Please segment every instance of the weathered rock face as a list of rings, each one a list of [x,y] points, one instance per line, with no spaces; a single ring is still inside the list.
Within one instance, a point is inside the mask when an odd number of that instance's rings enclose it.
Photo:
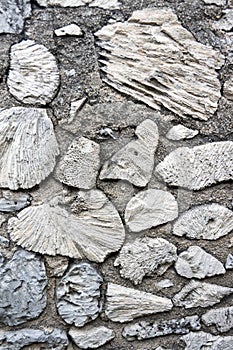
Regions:
[[[209,333],[201,332],[190,332],[190,333],[186,335],[181,338],[182,340],[186,345],[186,346],[185,350],[203,350],[201,349],[210,350],[232,350],[233,338],[232,336],[221,337],[219,336],[215,336]]]
[[[65,256],[77,258],[81,258],[85,257],[92,261],[102,262],[109,253],[119,250],[124,242],[125,232],[120,216],[115,208],[102,191],[94,190],[86,192],[80,190],[78,199],[86,210],[76,215],[55,203],[46,203],[36,206],[32,206],[21,211],[16,218],[11,218],[8,222],[8,230],[13,241],[27,249],[37,252],[54,256],[59,254]]]
[[[199,190],[211,185],[224,181],[233,179],[233,161],[232,157],[233,147],[233,142],[229,141],[224,141],[222,142],[217,142],[209,143],[191,148],[185,147],[180,147],[173,151],[156,167],[155,171],[167,184],[187,188],[193,190]]]
[[[198,246],[191,246],[185,251],[180,254],[176,263],[175,266],[176,271],[178,274],[187,278],[195,278],[202,279],[208,277],[226,273],[225,269],[222,263],[217,259],[210,254],[209,254],[203,249]]]
[[[179,140],[190,139],[196,136],[199,132],[198,130],[194,130],[186,127],[180,124],[178,125],[176,125],[171,128],[166,135],[167,138],[171,140],[177,141]]]
[[[196,239],[215,240],[228,234],[233,230],[233,212],[225,207],[218,204],[212,203],[214,204],[201,205],[193,208],[181,214],[177,221],[175,223],[173,229],[173,234],[180,236],[184,236],[191,239]]]
[[[214,325],[220,333],[225,332],[226,332],[233,328],[233,307],[231,306],[232,307],[227,307],[210,310],[202,316],[202,321],[205,325],[209,326]]]
[[[140,340],[146,339],[173,334],[185,334],[195,330],[195,331],[200,330],[201,326],[198,315],[193,316],[189,316],[179,319],[175,319],[159,322],[143,321],[124,327],[123,333],[122,333],[125,338],[130,341],[135,339]]]
[[[58,284],[56,291],[56,302],[59,315],[69,324],[73,324],[77,327],[81,327],[87,323],[97,318],[101,310],[100,299],[100,287],[103,280],[99,274],[89,263],[74,263]]]
[[[161,275],[176,261],[177,257],[177,250],[175,246],[164,239],[160,238],[153,238],[145,237],[137,239],[132,243],[128,243],[124,245],[114,263],[114,266],[120,266],[120,273],[122,277],[130,279],[136,285],[142,282],[143,276],[150,276],[154,274]]]
[[[31,198],[29,194],[17,192],[12,192],[7,190],[3,190],[0,194],[0,212],[12,212],[20,210],[30,205],[30,200]]]
[[[27,328],[23,328],[23,329],[11,331],[6,331],[0,330],[0,348],[3,350],[18,350],[23,349],[27,346],[35,343],[41,345],[40,349],[65,350],[67,345],[68,345],[68,341],[67,336],[65,331],[55,328],[53,329],[49,328],[42,328],[44,330]]]
[[[11,47],[10,58],[10,68],[7,81],[9,91],[15,98],[24,103],[29,104],[35,104],[46,105],[46,103],[51,102],[57,92],[59,84],[59,73],[55,57],[49,52],[45,46],[38,44],[31,40],[25,40],[16,44]]]
[[[13,326],[18,325],[35,318],[40,315],[46,306],[46,295],[45,290],[47,283],[46,271],[43,262],[32,253],[22,250],[17,250],[10,261],[5,262],[3,259],[0,263],[0,322],[1,322],[9,326]]]
[[[226,31],[231,31],[233,27],[233,10],[231,9],[227,9],[223,11],[223,15],[219,20],[215,21],[213,25],[214,29]]]
[[[105,9],[112,9],[112,10],[121,8],[120,7],[120,2],[117,0],[36,0],[39,5],[44,7],[48,6],[52,6],[71,7],[77,7],[87,5],[91,7],[99,7]]]
[[[100,174],[100,179],[117,179],[126,180],[137,186],[143,187],[148,183],[151,177],[154,166],[154,156],[158,143],[159,135],[157,125],[151,120],[147,119],[140,124],[136,129],[135,134],[138,138],[132,141],[116,153],[104,164]]]
[[[180,292],[173,297],[173,301],[175,306],[185,307],[186,309],[194,307],[207,307],[215,304],[221,301],[224,297],[233,293],[233,288],[226,287],[218,285],[192,280],[191,282],[182,288]]]
[[[69,334],[73,341],[79,348],[84,349],[95,349],[100,347],[113,339],[114,339],[115,335],[113,330],[103,326],[98,326],[100,327],[93,327],[89,329],[78,329],[74,327],[69,330]]]
[[[16,190],[19,188],[30,188],[38,184],[48,176],[52,171],[55,165],[56,156],[59,154],[58,145],[55,136],[52,122],[47,115],[46,109],[14,107],[13,108],[0,110],[0,187],[4,187]]]
[[[153,294],[140,291],[134,289],[121,286],[113,283],[109,283],[107,288],[105,310],[106,315],[111,321],[123,323],[126,322],[131,321],[135,318],[142,316],[153,314],[166,311],[172,309],[173,305],[170,299],[157,296]]]
[[[100,146],[95,142],[83,137],[78,139],[73,141],[66,154],[58,164],[56,171],[56,176],[58,180],[67,185],[84,189],[90,189],[96,186],[96,179],[100,165]]]
[[[0,7],[0,33],[9,33],[13,34],[15,33],[19,33],[23,30],[24,24],[24,20],[29,17],[30,17],[31,13],[31,7],[30,0],[23,0],[19,1],[15,0],[1,0]]]
[[[150,190],[141,191],[130,200],[126,207],[125,214],[125,219],[126,223],[131,231],[135,232],[139,232],[143,230],[163,224],[173,220],[177,218],[178,214],[178,205],[173,195],[168,192],[160,190],[154,189],[148,189]]]
[[[224,64],[223,57],[219,52],[196,41],[191,33],[182,27],[175,14],[171,9],[150,8],[134,12],[127,22],[108,25],[99,30],[96,35],[100,41],[99,45],[103,48],[101,62],[106,75],[106,82],[121,92],[130,95],[155,109],[160,109],[161,104],[182,117],[191,117],[206,120],[216,111],[218,101],[220,97],[220,84],[217,78],[216,70]]]

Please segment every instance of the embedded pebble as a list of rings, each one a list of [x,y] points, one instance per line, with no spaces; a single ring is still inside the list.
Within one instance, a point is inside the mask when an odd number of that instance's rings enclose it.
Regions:
[[[99,144],[84,137],[79,138],[74,140],[70,146],[67,152],[58,164],[56,170],[55,175],[58,180],[67,185],[84,189],[90,189],[96,186],[96,179],[100,165],[100,148]]]
[[[1,192],[0,190],[0,211],[3,212],[12,212],[20,210],[30,205],[31,198],[29,194],[25,193],[16,192],[12,192],[8,190],[4,190]]]
[[[130,142],[111,157],[103,166],[100,173],[100,179],[117,179],[126,180],[135,185],[135,186],[144,187],[150,180],[154,166],[154,155],[157,148],[159,137],[157,125],[151,119],[146,119],[136,128],[135,133],[137,139]]]
[[[233,269],[233,255],[232,254],[228,254],[227,259],[225,264],[225,268],[228,269]]]
[[[200,331],[202,332],[191,332],[186,335],[184,335],[181,339],[186,345],[185,350],[232,350],[233,338],[232,336],[228,336],[222,337],[213,335],[209,333],[207,333]]]
[[[30,17],[31,15],[31,7],[30,0],[1,0],[0,7],[0,33],[8,33],[15,34],[13,33],[20,34],[24,27],[24,21],[25,19]]]
[[[165,137],[171,140],[177,141],[186,139],[190,139],[196,136],[199,132],[200,131],[196,130],[190,129],[180,124],[173,126],[168,132]]]
[[[0,266],[0,322],[4,323],[5,325],[12,326],[18,325],[35,318],[39,316],[46,306],[46,292],[47,278],[44,263],[35,254],[22,250],[17,250],[10,261],[1,261]]]
[[[81,259],[85,257],[92,261],[99,262],[103,262],[110,253],[117,251],[121,248],[125,238],[125,232],[123,224],[117,211],[113,205],[108,199],[103,192],[95,189],[90,191],[79,191],[77,198],[77,203],[73,203],[72,207],[73,213],[66,209],[62,201],[63,206],[57,205],[57,202],[50,201],[42,204],[29,207],[18,213],[17,217],[11,218],[8,222],[8,231],[12,240],[25,248],[42,254],[55,255],[61,255]],[[80,203],[85,209],[76,215],[75,212]]]
[[[135,318],[171,310],[173,305],[170,299],[141,291],[132,288],[128,288],[117,284],[112,283],[108,283],[106,295],[105,313],[108,319],[114,322],[118,322],[122,323],[126,322],[131,321]]]
[[[98,326],[100,327],[94,327],[87,329],[88,328],[82,329],[78,329],[74,327],[69,330],[69,334],[71,338],[78,347],[82,349],[96,349],[112,340],[115,336],[115,334],[113,330],[103,326]]]
[[[0,235],[0,245],[5,248],[9,247],[10,243],[10,241],[5,237]],[[0,222],[0,228],[1,226],[1,220]]]
[[[80,262],[82,263],[73,263],[66,274],[61,279],[56,289],[56,303],[59,315],[63,318],[66,323],[75,325],[77,327],[81,327],[87,323],[97,318],[101,310],[100,299],[100,287],[103,281],[103,280],[99,273],[88,263]]]
[[[19,43],[12,45],[10,53],[10,67],[7,82],[10,93],[21,102],[28,104],[36,104],[45,105],[53,100],[57,92],[60,81],[58,67],[55,58],[44,45],[37,44],[32,40],[24,40]]]
[[[0,109],[0,187],[5,187],[14,190],[21,188],[25,189],[30,188],[38,184],[48,176],[53,171],[56,161],[56,157],[59,153],[58,145],[55,136],[52,122],[48,116],[45,109],[17,107],[12,107],[11,109]],[[26,196],[23,200],[26,206]],[[15,193],[15,197],[20,196]],[[18,205],[22,208],[22,204]]]
[[[7,219],[3,216],[5,215],[0,214],[0,228],[2,225],[6,220]]]
[[[195,330],[195,331],[200,330],[201,326],[199,316],[195,315],[193,316],[189,316],[178,319],[173,319],[159,322],[147,321],[140,321],[137,323],[124,327],[122,335],[128,340],[131,341],[136,339],[139,340],[148,339],[167,335],[174,334],[185,334]]]
[[[67,36],[65,35],[74,36],[81,36],[82,34],[81,28],[77,25],[75,24],[71,24],[57,29],[55,31],[56,36]]]
[[[233,75],[229,76],[231,77],[228,77],[224,84],[223,91],[224,97],[231,101],[233,101]]]
[[[44,7],[51,6],[71,7],[77,7],[87,5],[91,7],[99,7],[99,8],[115,10],[120,8],[120,2],[117,0],[36,0],[39,5]]]
[[[219,332],[226,332],[233,328],[233,306],[229,307],[226,307],[215,309],[210,310],[202,316],[202,322],[207,326],[209,326],[214,325]]]
[[[153,238],[146,237],[137,239],[132,243],[128,243],[124,245],[114,263],[114,266],[120,266],[120,272],[121,276],[130,280],[136,285],[141,283],[144,276],[151,276],[155,274],[159,276],[166,272],[167,269],[176,261],[177,257],[177,248],[166,240],[162,238]]]
[[[224,274],[226,271],[223,265],[220,261],[200,247],[198,246],[190,246],[187,250],[183,252],[179,255],[175,265],[176,272],[180,275],[187,278],[193,278],[202,279],[206,277],[209,277],[217,275]]]
[[[101,49],[101,62],[105,77],[104,81],[117,90],[138,100],[159,111],[162,106],[184,118],[190,117],[205,120],[212,117],[218,106],[218,101],[221,96],[220,91],[221,87],[216,70],[222,67],[224,63],[224,56],[218,51],[197,41],[191,33],[182,26],[175,13],[169,8],[148,8],[134,12],[128,21],[109,24],[101,29],[96,33]]]
[[[169,288],[174,286],[174,284],[171,280],[167,279],[163,279],[165,280],[162,280],[158,282],[155,283],[155,288],[158,290],[160,290],[164,288]]]
[[[178,214],[178,205],[173,195],[166,191],[154,189],[147,189],[149,190],[142,191],[135,195],[128,203],[126,207],[125,214],[125,221],[130,230],[130,231],[137,232],[166,223],[173,220],[177,218]]]
[[[43,330],[30,328],[24,328],[19,330],[9,331],[0,330],[0,350],[19,350],[23,349],[27,346],[35,344],[41,344],[42,347],[38,349],[44,349],[49,350],[47,349],[58,350],[65,350],[68,343],[68,339],[65,331],[57,328],[49,328],[43,327]]]
[[[187,309],[194,307],[208,307],[220,302],[224,297],[229,295],[233,293],[233,288],[231,288],[215,284],[213,284],[192,280],[179,291],[173,298],[173,302],[175,306],[184,307]]]
[[[213,24],[213,28],[218,30],[227,31],[231,31],[233,28],[233,9],[227,9],[223,11],[223,15],[219,20],[214,22]]]
[[[215,240],[220,238],[230,233],[233,229],[233,212],[227,208],[215,203],[211,203],[213,204],[208,204],[196,206],[185,212],[181,214],[175,223],[173,227],[173,234],[179,236],[184,236],[191,239],[196,239]]]
[[[68,121],[68,123],[71,123],[76,117],[77,112],[80,110],[86,101],[87,99],[85,96],[84,98],[74,101],[71,102],[70,109],[70,117]]]
[[[233,161],[232,157],[233,149],[233,142],[229,141],[224,141],[220,142],[213,142],[191,148],[185,147],[179,147],[166,156],[164,160],[158,164],[155,170],[157,175],[159,175],[168,185],[183,187],[192,190],[199,190],[216,183],[233,179]]]

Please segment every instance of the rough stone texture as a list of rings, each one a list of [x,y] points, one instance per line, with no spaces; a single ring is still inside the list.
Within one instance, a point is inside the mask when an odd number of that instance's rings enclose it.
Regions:
[[[113,330],[103,326],[98,326],[100,327],[93,327],[89,329],[78,329],[74,327],[69,330],[69,334],[73,341],[79,348],[84,349],[94,349],[98,348],[102,346],[113,339],[114,339],[115,335]]]
[[[144,276],[151,276],[155,274],[161,275],[176,261],[177,257],[177,248],[166,240],[162,238],[153,238],[146,237],[137,239],[132,243],[128,243],[124,245],[114,263],[114,266],[120,266],[120,273],[122,277],[129,279],[136,285],[141,283]]]
[[[233,9],[228,9],[223,11],[223,16],[217,21],[213,24],[214,29],[226,31],[231,31],[233,27]]]
[[[56,176],[58,180],[67,185],[84,189],[90,189],[96,186],[96,179],[100,165],[100,148],[99,144],[88,139],[83,137],[74,140],[68,149],[67,153],[65,155],[58,164],[56,171]]]
[[[99,273],[89,264],[81,262],[82,263],[75,263],[71,265],[68,271],[60,281],[56,290],[56,302],[59,315],[69,324],[73,324],[77,327],[81,327],[87,323],[97,318],[101,310],[100,299],[100,287],[103,280]]]
[[[104,165],[100,173],[100,179],[117,179],[126,180],[137,186],[143,187],[148,183],[151,177],[154,166],[154,156],[158,143],[159,137],[157,125],[151,120],[148,119],[144,121],[136,128],[135,133],[137,139],[132,141],[125,146],[111,157]]]
[[[8,230],[13,241],[25,248],[33,251],[54,256],[59,254],[65,256],[77,258],[81,258],[85,257],[92,261],[101,262],[112,252],[119,250],[124,242],[125,232],[120,216],[115,208],[102,191],[94,190],[86,192],[80,190],[77,199],[82,204],[85,211],[81,211],[78,215],[72,213],[61,206],[58,206],[56,200],[36,206],[32,206],[21,211],[16,218],[11,218],[8,223]]]
[[[174,126],[168,131],[168,132],[166,135],[167,138],[171,140],[177,141],[186,139],[190,139],[196,136],[199,132],[198,130],[194,130],[186,127],[181,124],[179,124]]]
[[[208,4],[212,5],[213,4],[218,6],[222,6],[226,5],[226,0],[203,0],[205,4],[210,5]]]
[[[180,216],[175,223],[173,229],[173,234],[179,236],[184,236],[191,239],[196,239],[215,240],[228,234],[233,230],[233,212],[225,207],[214,203],[212,204],[200,205],[189,210],[180,215]]]
[[[125,221],[130,230],[130,231],[137,232],[166,223],[173,220],[177,218],[178,214],[178,205],[173,195],[166,191],[159,190],[155,189],[151,189],[140,192],[130,200],[126,207],[125,214]]]
[[[81,36],[82,34],[81,28],[77,25],[75,24],[71,24],[57,29],[55,31],[56,36],[64,36],[68,35],[73,36]]]
[[[49,278],[50,276],[57,277],[62,277],[66,270],[67,270],[69,263],[69,259],[66,257],[55,257],[45,256],[45,261],[47,269],[48,274]]]
[[[224,84],[223,93],[225,98],[230,99],[228,100],[233,101],[233,75],[231,75],[226,81]]]
[[[24,26],[24,21],[25,19],[30,17],[31,13],[31,7],[30,0],[23,0],[19,1],[15,0],[1,0],[0,7],[0,33],[19,33],[23,30]]]
[[[55,97],[59,86],[59,73],[55,57],[51,54],[45,46],[36,43],[32,40],[25,40],[12,46],[10,54],[10,66],[7,83],[9,91],[15,98],[24,103],[29,104],[36,104],[45,105]]]
[[[190,332],[190,333],[186,335],[181,338],[183,342],[185,342],[186,345],[185,350],[232,350],[233,338],[232,336],[221,337],[219,336],[215,336],[209,333],[201,332]]]
[[[199,316],[195,315],[196,316],[188,316],[183,318],[177,319],[173,319],[160,322],[146,321],[140,321],[137,323],[124,327],[123,331],[123,335],[127,340],[131,341],[135,339],[140,340],[152,338],[174,334],[185,334],[191,331],[195,331],[200,330],[201,326],[199,319]]]
[[[13,192],[6,190],[2,190],[4,191],[0,191],[0,211],[3,212],[12,212],[20,210],[30,205],[30,199],[31,201],[30,195],[26,194],[28,193]]]
[[[120,6],[120,2],[117,0],[36,0],[39,5],[42,6],[52,6],[71,7],[77,7],[87,5],[91,7],[99,7],[105,9],[113,9],[111,10],[118,9]]]
[[[210,254],[209,254],[203,249],[198,246],[192,246],[187,249],[188,250],[183,252],[179,255],[175,265],[176,272],[180,275],[187,278],[191,278],[204,279],[202,278],[223,274],[226,272],[224,266],[220,261]]]
[[[0,264],[0,322],[10,326],[18,325],[35,318],[40,315],[46,306],[46,297],[45,290],[47,283],[47,278],[44,264],[35,254],[22,250],[18,250],[14,254],[11,260],[7,261],[2,260]]]
[[[99,30],[96,35],[101,42],[99,44],[103,49],[101,53],[103,57],[100,61],[103,65],[103,70],[106,74],[105,81],[119,91],[130,95],[157,110],[162,105],[182,117],[190,117],[206,120],[216,111],[218,101],[220,97],[220,86],[215,69],[220,69],[224,62],[223,57],[219,52],[196,41],[192,34],[183,27],[178,20],[176,14],[170,9],[149,8],[134,12],[127,22],[120,22],[108,25]]]
[[[220,333],[225,332],[226,332],[233,328],[233,307],[231,306],[232,307],[227,307],[210,310],[202,316],[202,323],[203,321],[206,326],[209,326],[214,325]]]
[[[175,306],[185,307],[186,309],[194,307],[208,307],[220,302],[224,297],[229,295],[233,293],[233,288],[225,287],[220,285],[207,283],[193,280],[181,289],[179,293],[178,293],[173,297],[173,301]]]
[[[228,254],[225,266],[226,269],[233,269],[233,255],[232,254]]]
[[[53,329],[49,328],[42,328],[44,330],[27,328],[24,328],[19,330],[9,331],[0,330],[0,350],[14,350],[27,349],[24,347],[35,343],[40,344],[39,350],[46,350],[50,349],[57,350],[65,350],[68,343],[66,332],[60,329],[56,328]]]
[[[14,108],[0,110],[0,187],[6,187],[16,191],[19,188],[30,188],[38,184],[48,176],[52,171],[55,165],[55,161],[56,157],[59,153],[58,145],[55,136],[52,123],[47,114],[46,110],[35,108],[13,107]]]
[[[173,305],[170,299],[157,296],[150,293],[143,292],[135,289],[124,287],[120,285],[112,283],[108,283],[106,295],[105,312],[106,316],[112,321],[122,323],[130,321],[138,317],[157,313],[167,311],[172,309]]]

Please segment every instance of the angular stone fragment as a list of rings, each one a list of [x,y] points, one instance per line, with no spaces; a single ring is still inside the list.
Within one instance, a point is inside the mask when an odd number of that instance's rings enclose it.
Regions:
[[[9,91],[15,98],[24,103],[29,104],[36,104],[45,105],[50,102],[54,98],[59,86],[59,72],[55,58],[48,50],[45,46],[38,44],[31,40],[25,40],[11,46],[10,59],[10,66],[7,83]]]
[[[200,131],[196,130],[190,129],[180,124],[173,126],[168,132],[166,135],[167,138],[171,140],[177,141],[179,140],[190,139],[196,136],[199,132]]]
[[[36,0],[39,5],[44,7],[48,6],[52,6],[71,7],[77,7],[87,5],[91,7],[97,7],[105,9],[119,9],[120,5],[119,1],[117,0]]]
[[[73,327],[69,330],[69,334],[71,338],[78,347],[82,349],[96,349],[110,341],[115,338],[115,334],[113,330],[108,328],[104,326],[96,326],[98,327],[93,327],[89,329],[83,328],[85,329],[78,329],[74,327]]]
[[[48,176],[52,172],[55,165],[56,157],[59,153],[58,145],[55,136],[52,122],[48,116],[45,109],[16,107],[0,110],[0,187],[6,187],[16,191],[19,188],[30,188],[38,184]]]
[[[37,329],[28,328],[24,328],[19,330],[9,331],[0,330],[0,350],[19,350],[23,349],[27,346],[34,344],[41,344],[40,349],[44,349],[49,350],[47,349],[58,350],[65,350],[68,343],[66,332],[60,329],[56,328],[53,329],[49,328],[43,328],[43,330]]]
[[[151,177],[154,166],[154,155],[157,148],[159,137],[157,125],[151,120],[147,119],[142,122],[135,130],[135,134],[138,138],[129,143],[116,153],[104,164],[100,174],[100,179],[117,179],[126,180],[137,186],[143,187],[148,183]]]
[[[233,255],[232,254],[228,254],[225,266],[226,269],[233,269]]]
[[[173,297],[173,301],[175,306],[185,307],[186,309],[194,307],[206,307],[211,306],[221,301],[224,297],[233,293],[233,288],[202,282],[192,280],[185,286]]]
[[[202,316],[202,323],[203,321],[206,326],[209,326],[214,325],[220,333],[225,332],[226,332],[233,328],[233,306],[229,306],[231,307],[226,307],[215,309],[210,310]]]
[[[79,139],[75,139],[69,147],[67,152],[58,164],[56,171],[56,176],[58,180],[67,185],[84,189],[90,189],[96,186],[96,179],[100,165],[100,148],[99,144],[84,137],[80,137]]]
[[[81,36],[82,34],[82,32],[79,26],[75,24],[71,24],[57,29],[55,31],[56,36],[67,36],[65,35],[74,36]]]
[[[20,33],[23,29],[24,25],[24,21],[25,19],[30,17],[31,13],[31,7],[30,0],[20,0],[22,1],[14,0],[1,0],[0,7],[0,33],[9,33],[13,34],[16,33]]]
[[[146,321],[140,321],[137,323],[124,327],[122,335],[128,340],[130,341],[135,339],[140,340],[158,337],[173,334],[185,334],[195,330],[195,331],[200,330],[201,326],[199,319],[199,316],[195,315],[196,316],[189,316],[178,319],[173,319],[160,322]]]
[[[40,315],[46,306],[46,297],[45,290],[47,283],[47,278],[44,264],[35,254],[22,250],[17,250],[10,261],[5,262],[3,259],[0,264],[0,322],[1,322],[9,326],[13,326],[18,325],[35,318]]]
[[[130,230],[130,231],[137,232],[166,223],[173,220],[177,218],[178,214],[178,205],[176,201],[174,196],[168,192],[162,190],[152,189],[148,189],[150,190],[141,191],[131,199],[128,203],[126,207],[125,214],[125,220]]]
[[[186,335],[181,338],[181,339],[186,345],[185,350],[232,350],[233,338],[232,336],[228,336],[224,337],[216,336],[209,333],[201,332],[191,332]]]
[[[27,193],[13,192],[7,190],[3,190],[2,193],[0,190],[0,211],[3,212],[12,212],[20,210],[30,205],[30,201],[31,197]]]
[[[153,314],[170,310],[172,309],[173,305],[170,299],[157,296],[153,294],[144,292],[131,288],[124,287],[120,285],[112,283],[108,283],[107,291],[106,295],[105,314],[111,321],[123,323],[126,322],[131,321],[135,318],[142,316]]]
[[[84,98],[74,101],[71,102],[70,111],[70,117],[68,121],[68,123],[71,123],[75,118],[77,113],[82,107],[86,101],[87,99],[85,96]]]
[[[233,75],[232,75],[225,81],[223,91],[224,97],[232,101],[233,101]]]
[[[183,252],[179,255],[175,265],[176,272],[180,275],[187,278],[191,278],[204,279],[202,278],[223,274],[226,272],[224,267],[222,263],[212,255],[207,253],[205,250],[198,246],[192,246],[187,249],[188,250]]]
[[[125,232],[120,216],[115,208],[102,191],[94,190],[86,192],[80,191],[78,195],[77,200],[81,202],[85,210],[76,215],[62,207],[52,202],[30,207],[25,209],[18,214],[16,218],[11,218],[8,222],[8,230],[13,241],[29,250],[50,255],[62,255],[81,259],[85,257],[92,261],[103,262],[108,254],[119,250],[124,242]]]
[[[178,218],[173,227],[173,234],[179,236],[184,236],[191,239],[196,239],[215,240],[228,234],[233,230],[233,212],[227,208],[215,203],[211,203],[213,204],[200,205],[193,208],[181,214],[182,215]]]
[[[233,27],[233,9],[227,9],[223,11],[223,15],[219,20],[214,22],[213,25],[214,29],[226,31],[231,31]]]
[[[87,323],[97,318],[101,310],[100,299],[100,287],[103,280],[99,274],[90,264],[81,262],[72,264],[68,271],[60,281],[56,290],[56,303],[59,315],[69,324],[73,324],[77,327],[81,327]]]
[[[183,187],[192,190],[199,190],[216,183],[233,179],[233,161],[232,157],[233,147],[233,142],[229,141],[225,141],[221,142],[217,142],[209,143],[191,148],[185,147],[180,147],[170,153],[163,161],[159,163],[155,170],[158,175],[169,185]]]
[[[217,77],[217,70],[224,64],[224,57],[219,52],[196,41],[192,34],[182,26],[172,9],[148,8],[139,11],[135,11],[128,21],[123,23],[119,22],[105,26],[96,33],[102,47],[101,60],[106,77],[104,81],[118,90],[131,96],[157,110],[163,106],[184,118],[191,117],[206,120],[213,115],[217,108],[220,95],[220,83]]]
[[[122,277],[130,279],[136,285],[141,283],[144,276],[150,276],[154,274],[161,275],[168,269],[170,265],[176,261],[177,257],[177,250],[175,246],[162,238],[153,238],[146,237],[137,239],[132,243],[128,243],[124,245],[114,263],[114,266],[120,266],[120,273]]]
[[[212,4],[219,6],[223,6],[226,5],[226,0],[203,0],[205,4],[209,5],[209,4],[213,5]]]

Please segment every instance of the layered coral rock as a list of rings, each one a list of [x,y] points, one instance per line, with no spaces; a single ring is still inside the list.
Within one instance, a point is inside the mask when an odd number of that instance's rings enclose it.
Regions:
[[[233,328],[233,307],[231,306],[227,307],[215,309],[210,310],[202,316],[202,321],[205,325],[209,326],[214,325],[220,333],[221,332],[226,332]]]
[[[14,0],[1,0],[0,7],[0,33],[9,33],[13,34],[16,33],[20,33],[23,29],[24,25],[24,21],[25,19],[30,17],[31,13],[31,7],[30,0],[20,0],[22,1]]]
[[[114,339],[115,335],[114,331],[104,326],[97,326],[97,327],[78,329],[74,327],[69,330],[69,334],[74,343],[80,348],[83,349],[94,349],[98,348],[102,346],[113,339]]]
[[[186,335],[184,335],[181,339],[186,345],[185,350],[204,350],[202,349],[209,350],[232,350],[233,338],[232,336],[228,336],[224,337],[216,336],[209,333],[201,332],[191,332]]]

